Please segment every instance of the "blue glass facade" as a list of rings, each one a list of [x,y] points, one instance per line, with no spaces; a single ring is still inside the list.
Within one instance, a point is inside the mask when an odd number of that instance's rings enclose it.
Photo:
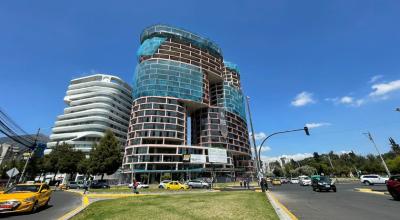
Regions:
[[[166,38],[164,37],[154,37],[150,39],[147,39],[142,43],[137,52],[137,57],[139,58],[142,56],[150,56],[154,54],[163,42],[165,42]]]
[[[167,96],[201,102],[203,97],[203,74],[199,67],[192,65],[170,60],[153,59],[151,60],[147,60],[141,63],[137,66],[133,84],[133,95],[134,99],[145,96]]]
[[[245,120],[246,120],[246,116],[244,104],[244,97],[241,90],[240,90],[226,82],[224,82],[223,87],[223,95],[224,93],[222,100],[218,103],[222,103],[223,107],[228,111],[239,115]]]
[[[238,73],[240,73],[240,71],[237,64],[232,63],[228,61],[224,61],[224,63],[225,67]]]
[[[184,39],[189,42],[201,48],[205,48],[209,50],[222,56],[222,51],[217,44],[212,41],[209,39],[195,34],[182,29],[165,25],[153,25],[153,26],[146,28],[141,35],[141,40],[142,42],[149,38],[153,38],[152,37],[161,35],[162,36],[166,36]]]

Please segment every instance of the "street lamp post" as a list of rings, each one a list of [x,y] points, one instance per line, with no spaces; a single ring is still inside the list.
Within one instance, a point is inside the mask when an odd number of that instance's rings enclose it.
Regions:
[[[258,157],[259,161],[258,162],[260,168],[261,166],[261,149],[266,140],[275,135],[280,134],[294,132],[300,131],[304,131],[308,137],[310,135],[309,132],[308,127],[303,127],[305,128],[291,130],[281,131],[273,133],[265,138],[261,143],[258,150]],[[256,153],[257,155],[257,152]]]
[[[370,132],[366,133],[363,133],[367,136],[374,146],[379,155],[380,158],[385,169],[387,174],[388,174],[389,178],[391,176],[390,172],[386,164],[386,163],[383,158],[373,138],[371,134],[370,133]]]
[[[261,158],[257,157],[257,149],[255,139],[255,135],[252,120],[250,108],[249,101],[250,97],[248,96],[247,95],[246,100],[247,106],[249,118],[250,125],[252,136],[252,140],[254,149],[255,157],[255,161],[259,161],[260,159]],[[259,177],[259,172],[260,174],[261,168],[262,168],[260,163],[258,162],[256,162],[257,177]]]

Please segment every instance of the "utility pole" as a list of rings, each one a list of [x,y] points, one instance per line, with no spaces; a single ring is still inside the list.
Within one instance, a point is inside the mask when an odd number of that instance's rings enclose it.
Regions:
[[[331,159],[329,153],[327,155],[331,168],[334,169]]]
[[[253,144],[255,156],[255,162],[257,171],[257,175],[259,178],[259,174],[261,171],[260,162],[261,158],[259,158],[257,152],[257,148],[255,139],[255,135],[252,120],[251,113],[250,109],[249,102],[250,97],[248,96],[247,95],[246,100],[247,106],[249,118],[250,125],[251,129]]]
[[[375,148],[378,153],[384,167],[389,177],[391,176],[390,172],[380,152],[370,132],[366,133],[364,133],[369,139],[373,144]]]
[[[33,149],[29,154],[29,156],[25,163],[24,167],[19,180],[18,182],[22,182],[26,171],[27,166],[31,158],[34,153],[34,149],[36,148],[38,136],[40,131],[40,128],[39,128],[36,135],[34,144]]]

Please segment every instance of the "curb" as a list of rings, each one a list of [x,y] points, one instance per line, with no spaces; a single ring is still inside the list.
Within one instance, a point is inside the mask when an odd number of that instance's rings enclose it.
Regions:
[[[270,202],[278,216],[281,220],[298,220],[298,218],[291,212],[281,203],[279,201],[270,191],[267,191],[266,194]]]
[[[59,218],[57,219],[60,220],[67,220],[73,217],[86,208],[90,203],[90,202],[87,196],[80,192],[72,191],[65,191],[67,192],[74,193],[78,194],[82,196],[82,202],[81,206],[78,207],[70,211]]]

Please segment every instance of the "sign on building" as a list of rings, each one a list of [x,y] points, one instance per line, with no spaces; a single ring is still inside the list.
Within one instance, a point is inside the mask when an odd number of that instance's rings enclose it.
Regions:
[[[196,154],[191,154],[190,161],[190,163],[206,163],[206,155]]]
[[[191,155],[189,154],[184,154],[183,157],[183,162],[189,162],[190,160]]]
[[[208,148],[208,152],[209,162],[212,163],[222,163],[226,164],[227,162],[227,153],[226,149],[210,148]]]

